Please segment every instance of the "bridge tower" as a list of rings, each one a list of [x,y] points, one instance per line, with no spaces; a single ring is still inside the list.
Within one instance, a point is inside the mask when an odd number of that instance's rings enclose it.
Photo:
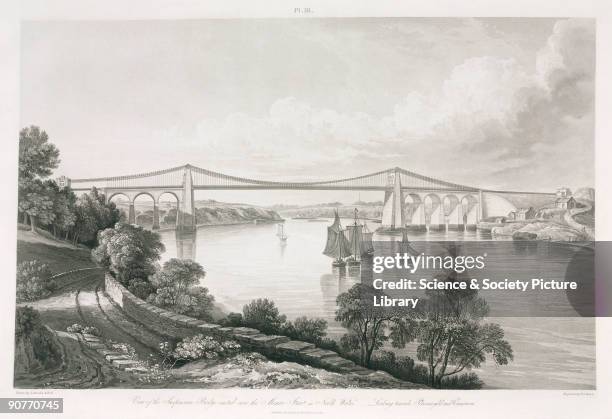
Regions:
[[[176,227],[177,231],[184,231],[188,232],[195,231],[196,227],[194,196],[192,169],[193,168],[189,165],[184,166],[182,199],[179,204],[177,219],[177,225]]]
[[[390,229],[405,228],[405,208],[404,197],[401,184],[401,180],[400,169],[396,167],[393,171],[388,174],[387,185],[387,189],[385,192],[384,204],[382,214],[382,227]]]

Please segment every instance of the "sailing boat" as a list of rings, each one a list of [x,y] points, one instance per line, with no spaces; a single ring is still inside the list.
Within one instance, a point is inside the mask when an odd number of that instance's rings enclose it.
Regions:
[[[279,223],[278,225],[277,223],[277,235],[281,241],[282,242],[286,242],[288,237],[285,233],[284,230],[284,225],[283,223]]]
[[[323,254],[334,259],[331,266],[338,267],[343,267],[346,265],[345,258],[351,255],[349,243],[345,236],[337,210],[335,212],[334,222],[327,228],[328,232],[326,245]]]
[[[402,231],[402,239],[400,243],[399,242],[400,249],[400,253],[406,253],[415,256],[419,254],[410,244],[409,240],[408,239],[407,230],[404,228]]]
[[[358,224],[358,211],[355,207],[354,214],[354,224],[347,226],[348,238],[350,249],[352,256],[347,259],[348,266],[356,266],[360,265],[360,257],[364,254],[365,250],[363,240],[363,226],[360,224]]]
[[[362,235],[363,241],[363,251],[362,256],[370,256],[374,255],[374,249],[372,241],[373,235],[374,233],[370,231],[364,218],[363,223]]]

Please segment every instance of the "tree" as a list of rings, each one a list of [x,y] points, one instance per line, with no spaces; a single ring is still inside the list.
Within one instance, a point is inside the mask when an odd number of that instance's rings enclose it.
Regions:
[[[261,298],[252,301],[243,307],[243,325],[250,327],[255,328],[265,333],[273,334],[280,333],[281,330],[286,321],[286,315],[280,315],[274,302],[265,298]]]
[[[160,307],[169,309],[180,314],[184,314],[199,318],[209,319],[214,299],[208,292],[208,288],[198,286],[200,279],[205,276],[205,272],[202,266],[196,262],[189,260],[183,260],[172,258],[164,264],[163,269],[151,277],[151,283],[156,289],[155,293],[150,294],[148,301]]]
[[[397,320],[398,313],[393,309],[374,306],[374,296],[383,295],[372,287],[362,284],[356,284],[346,292],[339,295],[337,299],[336,321],[341,322],[342,326],[348,329],[349,333],[343,337],[342,344],[349,349],[359,351],[359,363],[363,366],[369,367],[370,365],[373,351],[382,347],[387,340],[386,330],[392,321]]]
[[[488,306],[485,300],[478,296],[478,289],[448,290],[431,290],[426,292],[428,299],[419,302],[423,307],[422,316],[417,323],[416,329],[406,334],[406,330],[401,330],[402,323],[398,321],[391,334],[394,347],[402,347],[415,336],[418,341],[417,358],[427,363],[429,374],[429,385],[436,388],[442,388],[444,380],[467,369],[477,368],[486,360],[486,356],[490,354],[498,365],[504,365],[514,358],[510,344],[505,340],[502,328],[496,324],[481,324],[482,319],[488,314]],[[458,281],[454,272],[448,276],[447,281]]]
[[[165,248],[158,233],[146,230],[139,226],[121,223],[117,223],[114,228],[107,228],[98,234],[98,245],[92,252],[95,259],[104,267],[116,275],[117,279],[125,286],[129,286],[131,280],[138,278],[147,278],[156,272],[156,264]]]
[[[55,236],[59,232],[64,233],[67,240],[69,232],[73,229],[77,222],[76,205],[77,198],[72,190],[68,188],[59,189],[55,194],[54,211],[55,219],[53,223],[53,232]],[[53,182],[56,187],[58,186]]]
[[[59,151],[52,143],[48,142],[48,135],[35,126],[31,126],[20,131],[19,140],[19,161],[18,198],[18,209],[23,215],[25,224],[29,216],[32,231],[35,231],[37,220],[44,224],[49,224],[54,220],[52,192],[41,180],[48,177],[59,164]]]
[[[35,232],[37,221],[45,225],[52,223],[55,219],[54,206],[54,191],[45,183],[38,179],[34,179],[26,182],[19,189],[18,210],[29,217],[30,221],[31,230]]]
[[[52,175],[52,170],[57,168],[60,162],[59,155],[59,151],[54,144],[50,143],[47,133],[36,126],[30,126],[21,130],[19,136],[19,175],[20,179],[33,179],[36,177],[44,178]]]
[[[120,220],[120,212],[112,202],[107,203],[104,195],[99,193],[95,186],[90,192],[81,196],[78,200],[76,206],[76,220],[73,232],[73,242],[81,242],[90,245],[94,245],[99,231],[112,227]]]

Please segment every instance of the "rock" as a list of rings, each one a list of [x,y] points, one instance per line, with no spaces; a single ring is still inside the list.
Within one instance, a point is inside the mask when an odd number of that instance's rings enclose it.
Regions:
[[[313,349],[314,345],[313,344],[300,341],[293,340],[288,342],[281,343],[275,346],[275,349],[278,355],[287,356],[293,358],[293,359],[298,358],[299,352],[308,349]]]
[[[125,369],[129,367],[134,368],[140,366],[140,362],[132,359],[118,359],[112,361],[112,364],[117,367],[121,369]]]
[[[317,348],[312,349],[307,349],[300,352],[300,358],[301,358],[308,362],[316,365],[320,364],[320,361],[325,358],[336,357],[339,355],[334,351]]]
[[[256,334],[260,334],[262,333],[258,330],[253,328],[243,327],[237,327],[233,329],[233,333],[236,334],[245,335]]]
[[[116,360],[128,360],[132,359],[128,356],[123,354],[117,353],[113,354],[110,354],[105,356],[105,357],[107,360],[112,362]]]

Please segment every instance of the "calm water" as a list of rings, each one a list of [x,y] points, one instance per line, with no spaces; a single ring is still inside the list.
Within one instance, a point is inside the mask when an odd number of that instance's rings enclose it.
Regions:
[[[342,273],[331,268],[331,260],[321,254],[330,220],[315,223],[304,220],[287,220],[284,227],[289,240],[283,245],[276,236],[276,226],[272,224],[223,226],[200,228],[194,240],[177,241],[174,231],[161,232],[166,249],[164,260],[174,257],[192,257],[204,266],[207,274],[203,284],[227,310],[241,312],[243,305],[256,298],[265,297],[273,300],[281,312],[291,319],[301,316],[322,317],[328,321],[330,335],[339,336],[345,332],[334,320],[337,295],[347,290],[359,281],[359,271]],[[594,388],[595,378],[595,321],[590,318],[568,318],[502,318],[490,319],[502,325],[515,354],[515,361],[506,366],[496,367],[492,361],[486,363],[484,367],[476,371],[489,388],[579,389]],[[488,240],[491,236],[478,232],[431,232],[410,234],[411,240]],[[415,358],[415,345],[401,351]],[[375,230],[380,224],[369,224],[370,230]],[[342,220],[345,226],[350,220]]]

